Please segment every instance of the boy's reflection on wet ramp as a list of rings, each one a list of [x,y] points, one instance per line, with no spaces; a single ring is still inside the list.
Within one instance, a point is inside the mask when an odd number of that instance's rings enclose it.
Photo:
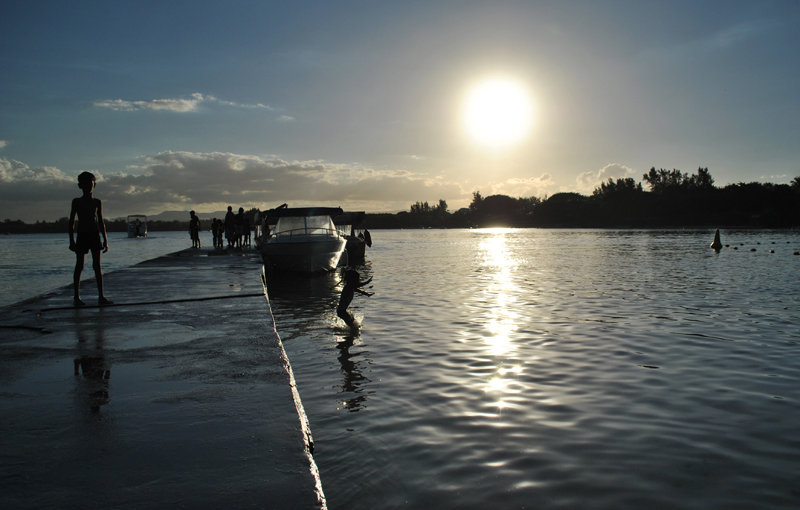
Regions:
[[[74,373],[76,381],[76,397],[79,410],[89,410],[93,413],[100,413],[102,406],[108,404],[110,400],[109,389],[109,381],[111,373],[110,365],[104,345],[105,341],[103,320],[101,316],[96,322],[84,323],[78,318],[77,325],[78,344],[77,348],[79,355],[74,361]]]

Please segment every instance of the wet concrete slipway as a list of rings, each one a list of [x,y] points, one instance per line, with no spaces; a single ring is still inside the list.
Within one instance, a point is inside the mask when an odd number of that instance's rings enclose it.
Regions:
[[[292,509],[325,508],[325,501],[313,456],[313,445],[289,364],[274,325],[263,283],[261,259],[257,252],[231,252],[209,257],[210,250],[186,250],[104,275],[106,294],[116,305],[95,307],[97,291],[93,279],[81,283],[85,308],[72,307],[72,288],[64,288],[0,310],[0,509],[113,508],[263,508]]]

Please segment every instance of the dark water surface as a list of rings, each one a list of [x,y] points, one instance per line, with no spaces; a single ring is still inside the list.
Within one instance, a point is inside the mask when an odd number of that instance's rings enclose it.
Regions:
[[[19,234],[0,237],[0,282],[2,289],[0,296],[0,306],[8,305],[71,284],[77,256],[69,250],[69,236],[65,234]],[[141,262],[191,247],[191,241],[187,232],[150,232],[147,238],[128,238],[126,233],[108,233],[109,252],[101,255],[101,264],[104,273],[122,269]],[[92,255],[87,253],[81,279],[93,278]],[[91,301],[95,300],[97,294],[96,285],[92,283],[82,289]],[[211,234],[201,231],[202,246],[212,246]],[[113,289],[107,289],[109,297],[113,300]]]
[[[521,230],[377,231],[361,276],[373,276],[374,297],[356,297],[351,308],[364,325],[359,336],[352,337],[335,314],[338,274],[314,278],[272,278],[268,287],[278,331],[287,349],[316,443],[315,457],[331,509],[422,508],[800,508],[800,268],[800,231],[723,231],[722,242],[732,245],[716,255],[709,247],[712,231]]]

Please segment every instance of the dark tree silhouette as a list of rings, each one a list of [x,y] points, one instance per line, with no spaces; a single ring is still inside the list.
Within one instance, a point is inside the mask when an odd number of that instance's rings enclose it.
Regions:
[[[620,178],[615,182],[610,177],[607,183],[601,183],[599,187],[595,188],[593,195],[596,196],[605,196],[629,193],[633,193],[644,192],[641,183],[637,183],[633,178]]]
[[[469,209],[474,212],[478,211],[483,200],[483,198],[480,193],[479,191],[475,191],[474,193],[473,191],[473,199],[469,206]]]

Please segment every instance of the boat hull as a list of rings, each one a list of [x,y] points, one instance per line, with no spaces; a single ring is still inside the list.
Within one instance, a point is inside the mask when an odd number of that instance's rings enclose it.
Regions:
[[[269,240],[260,247],[261,253],[279,270],[283,271],[305,273],[328,272],[335,270],[345,248],[346,240],[339,238],[310,241],[290,241],[282,242],[278,239]]]
[[[139,229],[138,233],[136,229],[129,226],[127,234],[128,238],[147,237],[147,233],[146,229]]]
[[[365,249],[366,245],[365,241],[356,237],[349,236],[347,240],[346,246],[346,250],[348,254],[349,260],[352,262],[363,262],[365,259]]]
[[[127,218],[127,232],[128,238],[147,237],[147,219],[145,215],[129,215]]]

